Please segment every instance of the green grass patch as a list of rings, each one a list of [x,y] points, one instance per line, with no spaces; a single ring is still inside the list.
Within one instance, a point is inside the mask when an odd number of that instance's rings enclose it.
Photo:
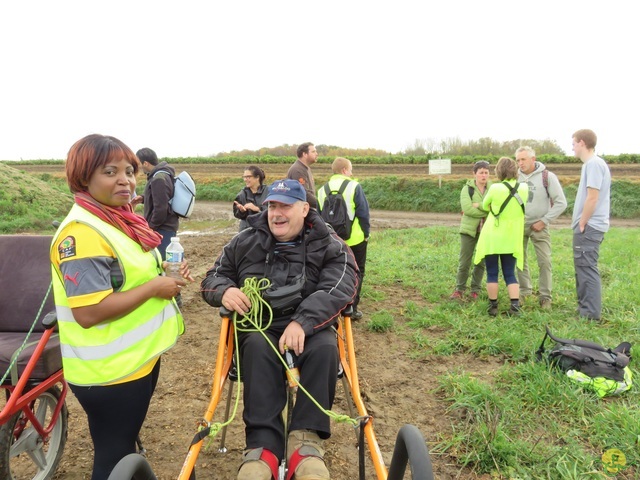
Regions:
[[[640,393],[637,385],[622,395],[601,400],[544,363],[535,361],[535,352],[541,342],[546,324],[560,337],[589,339],[613,347],[623,340],[635,344],[631,354],[637,354],[640,341],[637,300],[640,296],[640,278],[635,259],[640,257],[639,228],[614,228],[606,234],[600,253],[600,268],[603,281],[604,322],[598,324],[577,320],[571,229],[552,230],[554,277],[554,304],[550,312],[540,310],[536,298],[529,298],[524,306],[525,314],[517,318],[502,316],[491,318],[486,313],[487,299],[465,303],[450,302],[448,296],[454,287],[459,247],[457,228],[433,228],[375,232],[370,242],[365,285],[368,292],[392,288],[419,294],[419,299],[406,299],[402,311],[404,334],[414,342],[412,357],[453,357],[460,354],[479,358],[498,357],[503,365],[489,374],[466,371],[460,367],[436,378],[436,391],[446,402],[453,419],[450,431],[440,433],[432,449],[433,453],[446,453],[478,474],[490,474],[494,478],[552,479],[605,478],[601,457],[607,449],[618,448],[626,455],[626,466],[616,478],[639,478],[640,454],[637,447],[640,437]],[[385,310],[372,314],[369,330],[385,332],[399,324]],[[501,279],[499,299],[502,311],[508,308],[506,289]],[[537,282],[535,260],[532,266],[533,281]],[[636,364],[631,363],[634,376],[639,379]],[[535,259],[531,245],[530,258]]]

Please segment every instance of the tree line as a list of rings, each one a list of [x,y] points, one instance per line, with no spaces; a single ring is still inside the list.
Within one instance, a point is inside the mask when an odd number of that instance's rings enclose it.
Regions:
[[[406,147],[405,151],[392,153],[395,155],[420,156],[427,155],[434,156],[468,156],[480,155],[513,156],[516,149],[521,146],[526,145],[531,147],[539,154],[565,155],[563,149],[553,140],[518,139],[506,141],[500,141],[485,137],[475,140],[463,140],[458,137],[452,137],[438,140],[430,138],[426,139],[416,139],[412,145]],[[321,157],[386,157],[393,154],[390,152],[372,148],[346,148],[332,145],[316,144],[316,149]],[[212,156],[217,158],[230,157],[246,157],[250,156],[261,157],[267,156],[282,157],[295,157],[297,145],[284,144],[274,147],[264,147],[257,150],[244,149],[227,152],[220,152]]]

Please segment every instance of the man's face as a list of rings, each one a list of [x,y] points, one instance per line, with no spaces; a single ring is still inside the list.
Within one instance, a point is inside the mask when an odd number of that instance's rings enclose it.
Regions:
[[[303,153],[303,158],[308,166],[309,166],[316,162],[318,157],[318,154],[315,146],[311,145],[308,149],[308,153]]]
[[[343,174],[346,176],[351,177],[353,174],[352,169],[352,165],[350,161],[345,169],[343,169]]]
[[[142,171],[146,174],[150,173],[153,169],[153,165],[146,161],[144,161],[143,163],[142,161],[141,167]]]
[[[303,228],[304,220],[308,213],[309,209],[309,204],[300,200],[290,205],[282,203],[270,201],[268,204],[268,223],[271,232],[276,239],[281,242],[291,241],[299,235]]]
[[[573,139],[572,144],[573,148],[572,148],[576,157],[582,159],[584,154],[587,150],[585,144],[583,140],[578,141],[574,136]]]
[[[535,168],[535,156],[531,156],[530,152],[525,151],[517,152],[516,160],[521,171],[526,174],[529,174],[533,172]]]

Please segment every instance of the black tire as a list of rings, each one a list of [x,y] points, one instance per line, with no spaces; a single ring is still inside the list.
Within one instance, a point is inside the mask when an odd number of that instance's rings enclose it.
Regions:
[[[434,480],[432,466],[425,440],[420,431],[414,425],[404,425],[400,430],[398,434],[390,466],[387,480],[402,480],[408,463],[411,469],[412,479],[417,480]]]
[[[0,429],[0,477],[4,480],[48,480],[52,479],[62,456],[67,437],[68,421],[68,410],[64,403],[47,443],[43,443],[41,438],[28,420],[18,439],[14,438],[14,430],[22,419],[27,420],[22,411],[18,412],[13,416]],[[37,397],[34,406],[34,414],[46,428],[53,412],[60,399],[60,389],[55,385]]]
[[[126,456],[120,460],[112,471],[107,480],[157,480],[157,479],[148,462],[142,455],[135,453]]]

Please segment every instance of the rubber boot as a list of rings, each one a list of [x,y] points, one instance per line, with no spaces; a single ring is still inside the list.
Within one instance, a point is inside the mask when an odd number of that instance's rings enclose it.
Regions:
[[[330,475],[323,459],[324,454],[323,441],[314,431],[306,430],[296,430],[289,433],[287,451],[289,473],[288,477],[296,480],[330,480]],[[291,476],[291,469],[294,473],[292,478]]]

